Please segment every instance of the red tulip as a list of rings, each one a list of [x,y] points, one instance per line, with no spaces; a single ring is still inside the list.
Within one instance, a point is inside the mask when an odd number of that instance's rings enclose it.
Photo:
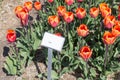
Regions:
[[[113,35],[113,33],[106,31],[104,34],[102,39],[105,44],[110,45],[114,43],[116,39],[116,37],[117,36]]]
[[[88,47],[90,46],[83,46],[79,51],[79,55],[86,61],[91,57],[92,53],[92,50]]]
[[[83,19],[86,15],[86,10],[83,8],[77,8],[76,11],[76,17],[80,19]]]
[[[18,18],[19,18],[19,17],[18,13],[24,8],[21,6],[17,6],[15,9],[15,13]]]
[[[15,42],[16,38],[16,34],[14,30],[7,30],[7,34],[6,37],[8,42]]]
[[[41,10],[41,3],[37,1],[34,3],[34,6],[35,10]]]
[[[48,22],[54,29],[57,25],[58,27],[58,25],[60,21],[59,17],[55,15],[51,16],[49,16],[48,18]]]
[[[63,16],[63,17],[65,21],[65,22],[69,23],[73,21],[74,19],[74,14],[71,12],[65,12]]]
[[[56,36],[62,36],[62,34],[58,32],[59,33],[55,33]]]
[[[81,24],[77,29],[77,32],[79,36],[85,37],[89,34],[89,30],[85,24]]]
[[[74,0],[65,0],[66,4],[68,5],[72,5],[74,2]]]
[[[32,10],[32,2],[28,1],[24,3],[24,7],[27,8],[28,11]]]
[[[48,0],[49,3],[51,3],[55,0]]]

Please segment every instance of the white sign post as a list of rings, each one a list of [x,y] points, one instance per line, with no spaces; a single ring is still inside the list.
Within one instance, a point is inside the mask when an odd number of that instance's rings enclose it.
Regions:
[[[53,34],[46,32],[45,33],[42,40],[41,45],[42,46],[49,48],[48,49],[48,71],[47,80],[51,80],[51,76],[52,66],[52,55],[53,49],[59,51],[59,53],[62,49],[65,39],[64,37],[57,36]]]

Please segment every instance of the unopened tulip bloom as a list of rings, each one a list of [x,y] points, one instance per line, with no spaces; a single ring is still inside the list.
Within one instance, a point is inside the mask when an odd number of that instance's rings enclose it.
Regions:
[[[57,8],[57,12],[59,16],[63,16],[66,11],[66,8],[64,6],[60,6]]]
[[[27,8],[28,11],[32,10],[32,2],[28,1],[24,3],[24,7]]]
[[[83,8],[77,8],[75,12],[76,12],[76,17],[80,19],[83,19],[86,15],[86,10]]]
[[[35,11],[36,10],[41,10],[41,3],[38,1],[37,0],[34,4]]]
[[[86,61],[91,57],[92,53],[92,51],[89,46],[83,46],[79,51],[79,55]]]
[[[115,23],[115,17],[113,16],[106,16],[103,21],[104,25],[105,28],[109,29],[113,27]]]
[[[24,9],[23,9],[18,13],[19,15],[19,19],[20,17],[21,23],[24,27],[25,26],[28,24],[28,16],[29,16],[27,11]]]
[[[66,4],[68,5],[72,5],[74,2],[74,0],[65,0]]]
[[[115,42],[116,38],[116,37],[112,32],[106,31],[103,35],[102,41],[103,39],[104,44],[111,45]]]
[[[58,27],[58,25],[60,21],[59,17],[55,15],[51,16],[49,16],[48,18],[48,22],[54,29],[57,25]]]
[[[118,25],[117,25],[113,27],[112,30],[113,35],[117,36],[116,37],[120,36],[120,26]]]
[[[18,13],[24,8],[21,6],[17,6],[15,9],[15,13],[17,17],[19,17]]]
[[[74,19],[74,14],[71,12],[65,12],[63,16],[63,17],[65,21],[65,22],[69,23],[73,21]]]
[[[99,12],[99,8],[93,7],[91,8],[90,9],[90,15],[92,18],[96,18],[98,16]]]
[[[85,37],[89,34],[89,30],[85,24],[81,24],[78,28],[77,26],[77,34],[80,36]]]
[[[16,38],[16,32],[14,30],[10,29],[11,30],[7,30],[7,34],[6,37],[8,42],[15,42]]]

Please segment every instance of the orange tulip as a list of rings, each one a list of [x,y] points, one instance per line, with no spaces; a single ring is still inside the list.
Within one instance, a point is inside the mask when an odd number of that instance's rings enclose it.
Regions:
[[[74,19],[74,14],[71,12],[65,12],[63,16],[64,20],[68,23],[72,22]]]
[[[81,24],[78,28],[77,26],[77,32],[79,36],[86,37],[89,33],[89,31],[86,25],[85,24]]]
[[[102,3],[99,5],[100,11],[102,11],[107,8],[108,8],[108,5],[106,3]]]
[[[41,3],[37,1],[34,3],[34,6],[35,10],[41,10]]]
[[[110,8],[106,8],[102,10],[101,13],[103,18],[104,18],[109,15],[111,15],[111,13],[112,13]]]
[[[28,12],[23,8],[18,14],[21,21],[21,23],[24,27],[25,26],[28,24]]]
[[[113,29],[112,27],[112,34],[116,36],[116,37],[120,36],[120,26],[118,25],[116,25],[116,27],[115,25]]]
[[[90,9],[90,16],[94,18],[96,18],[98,16],[99,12],[99,8],[93,7]]]
[[[102,39],[105,44],[110,45],[114,43],[116,39],[116,37],[117,36],[113,35],[113,33],[106,31],[104,34]]]
[[[120,27],[120,21],[116,20],[115,23],[115,25],[119,25]]]
[[[103,22],[105,26],[105,28],[108,28],[109,29],[113,27],[115,23],[115,17],[113,16],[106,16],[103,21]]]
[[[57,8],[57,12],[59,16],[63,16],[66,11],[66,8],[64,6],[60,6]]]
[[[17,17],[19,17],[18,13],[24,8],[21,6],[17,6],[15,9],[15,13]]]
[[[78,51],[80,52],[78,52],[81,57],[86,61],[91,57],[92,53],[92,51],[89,46],[84,46]]]
[[[83,8],[77,8],[76,11],[76,17],[80,19],[83,19],[86,15],[86,10]]]
[[[48,23],[53,27],[59,26],[58,25],[60,21],[59,17],[55,15],[51,16],[49,16],[48,19]]]
[[[24,3],[24,7],[27,8],[28,11],[32,10],[32,2],[28,1]]]
[[[6,37],[8,42],[15,42],[16,38],[16,32],[14,30],[10,29],[11,30],[7,30],[7,34]]]
[[[74,2],[74,0],[65,0],[66,4],[68,5],[72,5]]]

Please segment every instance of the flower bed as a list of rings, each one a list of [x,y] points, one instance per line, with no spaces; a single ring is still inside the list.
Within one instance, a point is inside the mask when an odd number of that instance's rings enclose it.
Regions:
[[[47,57],[47,48],[43,47],[40,46],[42,38],[43,38],[44,32],[48,32],[60,37],[62,36],[65,37],[65,42],[63,48],[61,52],[54,51],[53,53],[52,70],[52,79],[60,79],[61,76],[66,73],[77,72],[79,73],[78,80],[86,80],[84,79],[96,80],[100,79],[101,80],[105,80],[108,74],[115,72],[120,69],[120,65],[119,61],[120,57],[119,53],[120,49],[120,42],[119,44],[120,38],[120,6],[118,1],[117,3],[117,0],[112,1],[96,0],[97,1],[91,0],[86,0],[88,1],[80,0],[47,0],[46,2],[45,0],[45,5],[42,5],[39,1],[35,2],[25,2],[23,6],[18,6],[15,8],[15,12],[16,16],[20,19],[21,23],[21,29],[12,30],[8,30],[7,33],[6,37],[9,43],[14,45],[10,47],[12,51],[12,52],[6,59],[5,65],[4,67],[9,75],[20,75],[24,73],[24,69],[28,66],[30,62],[35,60],[36,53],[39,49],[41,53],[39,54],[43,54],[45,55],[45,59],[43,62],[47,65],[48,60]],[[36,21],[31,23],[29,19],[30,17],[29,12],[33,9],[38,10],[37,14],[38,14]],[[45,78],[47,77],[47,73],[42,73],[37,76],[41,78]]]

